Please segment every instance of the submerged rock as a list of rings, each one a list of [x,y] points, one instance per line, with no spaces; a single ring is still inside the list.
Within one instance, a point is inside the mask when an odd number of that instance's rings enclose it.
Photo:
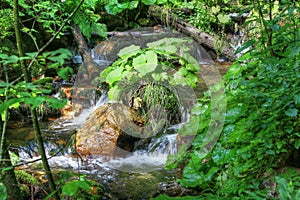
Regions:
[[[132,133],[137,132],[141,133],[142,129],[141,125],[144,123],[143,118],[137,114],[134,110],[127,106],[119,103],[108,103],[103,105],[96,110],[89,116],[87,120],[83,126],[78,132],[76,138],[76,147],[79,155],[84,156],[121,156],[127,151],[133,151],[134,143],[140,138],[134,137],[127,131],[123,131],[124,127],[129,131],[128,127],[132,128]]]

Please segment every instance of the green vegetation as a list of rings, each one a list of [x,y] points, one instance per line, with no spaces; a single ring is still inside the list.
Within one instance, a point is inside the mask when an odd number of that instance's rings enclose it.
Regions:
[[[179,182],[188,187],[200,189],[203,198],[208,196],[219,199],[263,199],[268,198],[295,199],[299,198],[300,188],[296,181],[299,176],[299,170],[286,178],[281,177],[279,170],[288,165],[299,166],[299,149],[300,145],[299,122],[299,96],[300,92],[299,81],[300,74],[299,67],[300,50],[299,29],[299,3],[285,2],[278,4],[262,5],[260,1],[252,1],[253,8],[258,14],[254,20],[262,25],[256,31],[260,33],[260,38],[249,40],[239,51],[251,47],[242,57],[236,60],[224,77],[224,82],[226,86],[227,108],[224,127],[220,138],[213,149],[206,154],[199,156],[199,152],[203,147],[203,137],[207,132],[210,125],[210,117],[214,111],[209,108],[210,91],[199,101],[208,108],[201,111],[198,134],[193,142],[193,149],[189,155],[189,161],[183,172],[182,178]],[[271,185],[278,184],[279,195],[275,188]],[[271,181],[270,185],[266,184],[266,180]],[[277,10],[272,8],[278,6]]]
[[[184,186],[192,188],[200,192],[199,197],[182,197],[188,199],[300,199],[299,171],[300,155],[300,122],[299,118],[300,100],[300,74],[299,70],[300,50],[300,2],[293,0],[259,0],[245,1],[215,0],[211,1],[203,0],[184,1],[180,0],[116,0],[112,1],[100,0],[47,0],[43,1],[11,0],[2,0],[0,7],[0,115],[1,134],[0,153],[0,199],[22,199],[17,181],[22,179],[32,181],[25,183],[36,185],[36,181],[25,173],[19,171],[14,173],[6,142],[6,129],[10,119],[9,111],[24,105],[29,106],[41,152],[43,148],[37,115],[38,109],[42,110],[44,105],[50,108],[59,109],[67,102],[50,97],[53,90],[51,83],[52,77],[40,78],[49,70],[55,71],[53,76],[68,80],[75,71],[72,67],[66,64],[72,55],[70,50],[62,48],[72,43],[63,43],[67,33],[77,25],[85,37],[91,42],[93,33],[105,39],[108,26],[110,30],[120,30],[152,24],[146,13],[148,7],[155,4],[172,10],[202,31],[218,34],[223,41],[227,30],[234,32],[238,29],[228,14],[234,12],[251,14],[243,24],[250,39],[235,53],[247,52],[234,62],[223,79],[226,95],[227,105],[212,105],[211,98],[222,89],[217,85],[209,89],[193,109],[190,123],[183,127],[180,131],[193,134],[197,133],[190,150],[185,145],[178,154],[170,157],[166,168],[183,167],[183,174],[178,181]],[[179,107],[174,87],[178,85],[187,85],[194,88],[199,81],[197,74],[200,69],[198,62],[188,53],[188,39],[180,38],[167,38],[150,43],[143,49],[135,45],[128,46],[120,51],[117,60],[100,74],[101,81],[109,83],[109,98],[119,100],[124,91],[133,97],[132,108],[135,100],[144,105],[135,107],[145,116],[158,101],[168,113],[168,117],[176,122],[176,113],[171,112]],[[79,176],[72,179],[68,177],[68,183],[56,181],[58,188],[52,187],[49,197],[54,195],[54,199],[67,198],[84,198],[88,196],[95,199],[102,193],[102,187]],[[205,139],[212,125],[220,122],[213,117],[217,109],[226,109],[225,122],[220,137],[211,136],[215,144],[211,144]],[[44,157],[43,162],[48,178],[52,174]],[[168,199],[163,195],[156,199]],[[114,27],[120,24],[124,27]],[[97,188],[97,194],[93,188]]]

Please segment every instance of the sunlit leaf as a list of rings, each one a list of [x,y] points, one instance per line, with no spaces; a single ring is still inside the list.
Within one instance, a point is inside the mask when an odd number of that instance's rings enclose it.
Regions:
[[[122,76],[123,68],[119,67],[120,68],[117,68],[109,73],[106,78],[106,82],[111,85],[115,82],[120,80]]]
[[[225,24],[229,23],[231,21],[231,17],[230,19],[229,15],[225,14],[218,14],[218,16],[217,16],[219,21],[221,22],[219,23]]]
[[[120,51],[117,55],[123,59],[125,59],[135,55],[140,51],[140,47],[135,45],[131,45],[129,46],[124,48],[120,50]]]
[[[155,0],[142,0],[142,4],[143,3],[146,5],[152,5],[157,1]]]

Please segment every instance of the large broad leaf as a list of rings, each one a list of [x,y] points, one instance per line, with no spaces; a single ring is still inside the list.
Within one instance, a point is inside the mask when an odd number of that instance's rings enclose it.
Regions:
[[[158,46],[154,48],[153,48],[156,52],[161,53],[173,54],[177,52],[177,47],[174,45],[165,45],[161,46]]]
[[[12,63],[16,63],[20,60],[19,59],[18,57],[14,55],[10,56],[8,56],[5,54],[0,54],[1,61],[0,62],[1,63],[8,64]]]
[[[117,55],[123,59],[126,59],[137,54],[140,50],[140,47],[135,45],[131,45],[129,46],[124,48],[120,50],[120,51]]]
[[[143,75],[147,75],[146,74],[155,70],[157,65],[157,58],[155,53],[150,51],[148,53],[142,54],[138,56],[133,59],[133,66],[135,70],[136,70]]]
[[[73,196],[77,193],[79,189],[82,189],[87,191],[91,191],[91,189],[89,185],[86,181],[77,180],[73,180],[73,181],[66,183],[62,188],[62,193],[69,196]]]
[[[147,46],[152,48],[160,46],[165,46],[173,44],[173,45],[178,44],[176,45],[181,45],[181,44],[192,40],[188,39],[182,38],[164,38],[162,39],[154,42],[148,43],[147,42]]]
[[[134,58],[133,57],[133,61],[132,64],[135,69],[140,66],[146,65],[147,61],[147,58],[145,54],[142,54],[138,56]]]
[[[115,82],[120,80],[122,78],[123,68],[119,67],[121,68],[117,68],[112,71],[108,74],[106,78],[106,82],[110,85],[111,85]]]
[[[298,113],[298,110],[297,109],[293,109],[291,108],[286,111],[285,112],[286,115],[290,117],[296,117]]]
[[[147,64],[152,64],[156,66],[158,62],[157,54],[153,51],[149,50],[151,51],[146,51],[145,53],[147,60]]]

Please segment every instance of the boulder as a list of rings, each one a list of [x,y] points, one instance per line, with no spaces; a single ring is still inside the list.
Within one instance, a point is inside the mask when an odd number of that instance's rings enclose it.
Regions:
[[[137,112],[125,105],[120,103],[108,103],[103,105],[97,109],[89,116],[87,120],[83,126],[78,132],[76,136],[76,145],[77,151],[80,156],[120,156],[124,155],[124,152],[133,151],[134,143],[140,138],[134,137],[124,130],[132,130],[136,133],[142,133],[142,124],[144,123],[143,118],[136,113]]]

